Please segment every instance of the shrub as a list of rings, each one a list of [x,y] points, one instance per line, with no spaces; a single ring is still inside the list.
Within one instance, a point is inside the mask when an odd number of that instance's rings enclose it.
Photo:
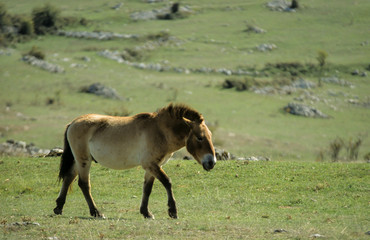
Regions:
[[[339,154],[341,150],[344,145],[344,143],[342,139],[340,138],[336,138],[335,140],[330,143],[329,148],[330,153],[332,161],[335,162],[339,160]]]
[[[33,23],[31,19],[23,18],[21,18],[20,24],[19,28],[18,33],[22,35],[32,35],[34,32],[34,27]]]
[[[1,3],[0,3],[0,27],[5,26],[7,26],[11,24],[10,18],[7,12],[7,10],[5,4]]]
[[[132,48],[126,48],[124,52],[121,55],[122,58],[128,61],[138,61],[144,59],[144,55],[143,55],[142,51],[137,50]]]
[[[42,60],[45,59],[45,55],[43,51],[38,47],[37,46],[33,46],[29,52],[24,55],[28,55],[33,56],[35,57]]]
[[[316,58],[318,62],[320,67],[324,67],[326,63],[326,60],[328,56],[328,53],[326,51],[322,50],[321,50],[316,54],[318,54]]]
[[[59,17],[60,11],[56,8],[48,4],[47,3],[44,7],[38,8],[33,9],[32,14],[32,18],[34,25],[36,34],[44,34],[52,30],[56,30],[57,28],[57,22]]]
[[[346,147],[347,153],[347,160],[357,160],[358,158],[359,149],[362,143],[362,139],[360,137],[355,140],[354,140],[351,138],[349,139],[348,144]]]

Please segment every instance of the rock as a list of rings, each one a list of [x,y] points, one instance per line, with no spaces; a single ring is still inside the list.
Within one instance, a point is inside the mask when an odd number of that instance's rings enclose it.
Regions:
[[[300,116],[318,118],[329,118],[329,116],[316,109],[312,107],[301,104],[295,103],[289,103],[288,105],[284,107],[284,111],[291,114]]]
[[[235,156],[228,152],[222,149],[215,148],[215,153],[217,160],[228,160],[235,159]]]
[[[104,32],[100,31],[96,32],[89,32],[85,31],[79,32],[70,31],[58,30],[55,35],[62,36],[73,38],[79,38],[90,39],[103,40],[122,39],[136,39],[140,36],[133,34],[124,34],[108,32]]]
[[[0,49],[0,57],[2,55],[7,56],[11,56],[12,55],[12,51],[14,50],[11,49]]]
[[[320,234],[316,234],[318,233],[310,235],[310,238],[323,238],[326,237]]]
[[[57,147],[52,149],[51,149],[48,154],[45,155],[45,157],[54,157],[61,156],[63,153],[63,149]]]
[[[271,51],[277,48],[278,47],[274,44],[266,43],[262,44],[261,44],[256,47],[257,50],[263,52]]]
[[[333,76],[331,77],[321,78],[321,81],[326,83],[337,84],[335,85],[345,86],[353,88],[354,86],[353,84],[349,82],[342,79],[337,78],[339,77]]]
[[[26,142],[22,141],[7,140],[5,143],[0,144],[0,155],[13,156],[32,156],[30,157],[43,156],[49,154],[50,150],[37,148],[34,144],[30,143],[31,144],[26,144]]]
[[[81,59],[86,62],[90,62],[91,60],[92,59],[86,56],[82,57]]]
[[[82,92],[94,94],[98,96],[102,96],[108,98],[122,100],[122,96],[121,98],[117,93],[115,89],[108,87],[105,86],[100,83],[95,83],[83,89],[82,88]]]
[[[256,34],[266,33],[266,30],[263,29],[256,26],[250,25],[248,25],[246,30],[245,31],[245,32],[258,33]]]
[[[310,81],[302,79],[302,78],[299,79],[293,82],[291,86],[295,87],[296,88],[307,89],[316,88],[316,84]]]
[[[358,76],[360,73],[361,72],[357,69],[351,72],[351,74],[355,76]]]
[[[64,68],[58,65],[47,62],[48,61],[41,60],[33,56],[27,55],[26,55],[22,57],[22,61],[23,61],[33,66],[35,66],[52,73],[64,73]]]
[[[270,161],[270,158],[269,157],[257,156],[258,157],[254,156],[250,156],[250,157],[245,158],[245,160],[252,161]]]
[[[275,229],[273,233],[287,233],[287,231],[283,229],[276,229],[276,231]]]
[[[274,1],[268,2],[266,6],[271,10],[276,11],[287,11],[285,10],[290,9],[290,7],[289,3],[284,0],[272,0]]]
[[[122,2],[120,3],[119,3],[111,8],[114,10],[119,10],[123,4]]]

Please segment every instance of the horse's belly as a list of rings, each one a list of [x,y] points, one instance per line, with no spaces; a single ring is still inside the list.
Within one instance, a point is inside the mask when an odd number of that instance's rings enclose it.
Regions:
[[[145,151],[143,144],[138,144],[134,146],[130,146],[120,145],[120,146],[100,144],[99,142],[90,142],[89,146],[92,157],[99,163],[104,166],[109,168],[116,169],[125,169],[132,168],[141,164],[143,158],[143,154]]]

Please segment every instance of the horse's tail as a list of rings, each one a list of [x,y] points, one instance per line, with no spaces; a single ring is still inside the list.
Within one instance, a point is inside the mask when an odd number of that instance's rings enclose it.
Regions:
[[[70,125],[69,124],[66,128],[64,136],[64,149],[63,153],[61,157],[60,167],[58,179],[60,181],[66,177],[70,172],[74,164],[74,157],[72,153],[70,145],[68,141],[67,134],[68,129]]]

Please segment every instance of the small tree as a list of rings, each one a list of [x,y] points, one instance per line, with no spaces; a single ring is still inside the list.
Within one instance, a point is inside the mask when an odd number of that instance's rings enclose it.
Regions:
[[[326,60],[328,56],[328,53],[326,51],[322,50],[321,50],[316,54],[318,54],[316,58],[318,62],[320,69],[320,73],[318,85],[321,86],[322,86],[321,79],[323,69],[326,64]]]
[[[318,51],[318,56],[316,58],[318,62],[320,67],[323,68],[325,66],[326,62],[326,58],[328,57],[328,53],[326,51],[322,50]]]
[[[44,34],[52,29],[55,29],[57,26],[57,21],[59,17],[60,13],[59,9],[56,8],[48,4],[47,3],[44,7],[38,8],[33,9],[32,14],[32,18],[34,25],[36,34]]]

